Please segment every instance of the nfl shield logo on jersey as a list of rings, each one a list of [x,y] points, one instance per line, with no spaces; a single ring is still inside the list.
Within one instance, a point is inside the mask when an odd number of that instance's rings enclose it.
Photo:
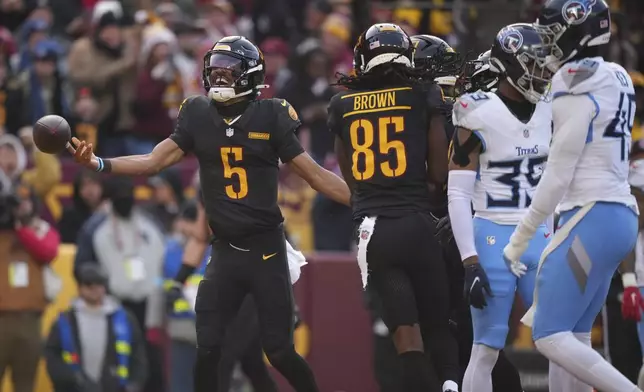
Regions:
[[[232,128],[227,128],[226,131],[226,136],[228,137],[232,137],[234,133],[234,129]]]
[[[366,230],[362,230],[360,236],[362,240],[367,240],[369,236],[369,232]]]
[[[524,129],[523,134],[524,138],[529,138],[530,136],[530,134],[529,129]]]

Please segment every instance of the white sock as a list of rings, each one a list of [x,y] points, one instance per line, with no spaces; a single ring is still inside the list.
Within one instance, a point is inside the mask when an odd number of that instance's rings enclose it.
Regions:
[[[560,332],[538,340],[534,343],[538,350],[551,361],[555,363],[573,375],[578,379],[604,392],[642,392],[637,387],[618,371],[602,358],[600,354],[584,343],[580,342],[571,332]],[[554,391],[558,389],[550,388]],[[571,389],[562,389],[566,391]]]
[[[462,392],[493,392],[491,373],[496,363],[498,357],[499,351],[484,345],[478,344],[473,344],[472,353],[464,376]]]
[[[458,384],[455,382],[451,380],[446,380],[448,381],[445,381],[442,387],[443,392],[458,392]]]

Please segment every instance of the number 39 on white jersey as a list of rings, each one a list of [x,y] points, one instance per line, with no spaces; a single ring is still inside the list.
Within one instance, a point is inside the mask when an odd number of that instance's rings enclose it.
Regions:
[[[515,225],[519,223],[530,203],[543,171],[548,154],[552,131],[552,110],[549,102],[545,100],[539,101],[529,122],[524,123],[515,117],[496,94],[479,91],[461,96],[454,105],[453,116],[454,125],[473,131],[481,139],[482,149],[479,160],[479,168],[473,201],[475,215],[492,221],[499,224]]]
[[[577,164],[574,176],[564,197],[559,206],[559,210],[563,211],[595,201],[619,202],[628,205],[636,205],[628,184],[629,166],[629,155],[631,143],[631,131],[633,127],[635,112],[635,94],[632,81],[623,67],[614,63],[604,61],[600,56],[566,64],[553,77],[551,88],[555,106],[557,97],[564,95],[586,95],[595,104],[595,112],[587,134],[586,145]]]

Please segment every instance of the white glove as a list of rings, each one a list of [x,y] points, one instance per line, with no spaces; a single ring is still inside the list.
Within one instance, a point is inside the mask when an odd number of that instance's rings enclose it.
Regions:
[[[503,250],[503,256],[506,263],[511,272],[520,279],[525,274],[527,270],[527,266],[520,261],[521,257],[526,250],[528,246],[528,241],[518,241],[514,240],[514,234],[508,243]]]

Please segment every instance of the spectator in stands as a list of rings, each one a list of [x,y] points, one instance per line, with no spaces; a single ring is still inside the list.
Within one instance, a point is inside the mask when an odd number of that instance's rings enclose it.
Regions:
[[[6,121],[7,117],[6,112],[7,85],[11,75],[10,58],[16,52],[15,43],[11,34],[6,28],[0,26],[0,136],[6,132]]]
[[[7,123],[9,133],[17,134],[19,129],[25,126],[30,126],[36,122],[45,115],[54,114],[69,118],[71,114],[69,97],[71,95],[66,83],[58,69],[57,64],[60,54],[60,47],[56,42],[49,40],[42,40],[35,45],[31,54],[32,63],[11,81],[8,86],[7,107],[10,114]]]
[[[311,216],[313,201],[316,196],[316,192],[299,176],[290,170],[288,166],[283,166],[280,171],[280,181],[278,185],[278,203],[284,217],[284,222],[285,228],[288,234],[288,239],[295,248],[303,252],[312,252],[314,248],[313,225]]]
[[[136,82],[135,99],[133,103],[133,112],[135,120],[129,154],[141,155],[151,152],[155,145],[169,136],[174,128],[174,122],[178,114],[179,107],[184,98],[183,91],[182,76],[173,59],[177,49],[176,37],[171,31],[161,25],[151,25],[145,28],[143,35],[141,57],[141,69]]]
[[[181,21],[184,15],[180,7],[176,3],[170,2],[165,2],[158,5],[155,10],[155,14],[159,17],[168,28],[174,30],[175,24]]]
[[[318,36],[321,27],[326,18],[332,11],[332,7],[327,0],[313,0],[307,5],[304,25],[305,33],[310,37],[314,37]]]
[[[33,392],[37,368],[41,354],[41,316],[47,304],[44,269],[57,255],[59,243],[59,236],[56,230],[38,216],[36,195],[26,186],[19,184],[13,186],[7,179],[15,168],[6,158],[16,153],[5,144],[0,146],[0,195],[0,273],[0,375],[10,370],[14,392]]]
[[[33,141],[32,137],[27,137],[31,128],[28,127],[22,130],[24,143],[14,135],[8,134],[0,136],[0,166],[5,168],[4,173],[12,183],[16,183],[21,182],[33,189],[38,197],[42,198],[56,185],[60,182],[61,176],[61,172],[60,163],[56,156],[44,153],[33,147]]]
[[[185,97],[203,93],[203,88],[199,74],[203,68],[202,60],[204,53],[199,51],[199,45],[206,35],[205,29],[197,25],[184,21],[174,24],[174,32],[176,36],[179,50],[174,57],[174,61],[182,76],[183,93]]]
[[[74,180],[73,187],[72,204],[66,207],[58,224],[61,239],[63,243],[76,243],[78,234],[84,224],[99,208],[103,200],[103,187],[98,173],[87,170],[81,170],[76,176]]]
[[[99,109],[97,101],[93,97],[89,88],[81,88],[76,95],[76,101],[74,102],[73,131],[75,136],[92,144],[96,148],[94,149],[100,148],[98,142],[97,128],[95,122],[96,114]]]
[[[105,156],[128,155],[132,153],[128,147],[133,142],[129,135],[133,125],[133,118],[130,110],[133,98],[136,73],[136,63],[139,53],[137,38],[127,39],[121,25],[123,21],[117,12],[109,11],[97,16],[93,24],[93,35],[76,40],[70,50],[68,60],[70,80],[76,89],[87,87],[91,89],[93,99],[98,103],[94,121],[97,125],[99,138],[99,152]]]
[[[347,74],[352,70],[353,58],[353,53],[350,48],[350,42],[351,22],[346,16],[336,13],[328,16],[325,20],[321,28],[321,44],[322,48],[329,58],[331,63],[331,68],[330,77],[334,77],[337,72]]]
[[[59,184],[62,178],[62,172],[60,162],[56,156],[42,152],[36,148],[33,139],[33,128],[30,126],[25,126],[19,130],[19,136],[27,157],[26,168],[21,174],[21,181],[31,187],[39,198],[44,199],[55,186]]]
[[[294,62],[293,72],[283,88],[277,92],[277,96],[291,102],[298,113],[303,125],[301,129],[309,131],[311,140],[309,152],[318,163],[323,164],[327,154],[333,151],[333,136],[328,130],[326,121],[328,101],[336,93],[329,83],[329,58],[320,47],[312,47],[307,51],[298,54]]]
[[[145,392],[157,392],[163,390],[162,356],[160,349],[163,314],[163,296],[161,284],[164,252],[164,238],[155,221],[135,207],[134,185],[130,177],[116,177],[109,178],[105,186],[105,193],[111,207],[107,213],[98,213],[88,220],[81,230],[77,243],[77,252],[74,264],[75,275],[77,280],[81,265],[88,263],[98,263],[107,271],[109,279],[109,291],[129,310],[134,314],[141,328],[146,334],[150,372]]]
[[[203,7],[203,13],[206,23],[205,27],[207,32],[208,37],[212,43],[216,42],[224,36],[230,36],[239,35],[239,32],[234,22],[234,10],[229,1],[227,0],[207,0]]]
[[[45,357],[49,376],[56,392],[141,392],[147,378],[147,363],[145,341],[142,333],[134,316],[119,304],[117,300],[107,294],[108,278],[102,267],[94,263],[88,263],[79,268],[78,280],[79,297],[74,300],[70,308],[60,314],[50,330],[45,349]]]
[[[181,174],[174,168],[170,168],[161,172],[156,176],[150,178],[148,183],[152,186],[153,191],[151,201],[143,208],[159,221],[162,230],[164,234],[168,234],[172,233],[174,223],[178,216],[181,208],[184,202],[183,188],[181,180]]]
[[[22,71],[30,67],[33,61],[33,54],[37,44],[44,40],[48,39],[50,25],[45,20],[39,19],[29,19],[21,28],[21,32],[20,36],[21,40],[21,50],[19,60],[17,67],[18,72]]]
[[[183,290],[184,298],[176,301],[169,314],[167,329],[170,340],[170,392],[181,392],[193,390],[193,379],[192,372],[197,352],[196,345],[195,317],[194,306],[198,285],[203,276],[211,250],[207,250],[201,265],[187,281]],[[175,225],[173,236],[167,241],[165,250],[164,279],[168,281],[173,281],[182,264],[185,244],[197,219],[198,207],[196,201],[190,201],[185,206]]]
[[[50,6],[53,17],[52,31],[52,35],[63,40],[72,40],[78,38],[87,31],[89,22],[86,13],[85,3],[81,1],[52,1]]]
[[[262,90],[262,97],[269,98],[274,97],[276,92],[281,90],[287,81],[291,77],[291,73],[287,67],[287,63],[289,55],[289,51],[288,44],[280,38],[267,38],[261,45],[260,48],[264,54],[266,67],[265,82],[269,87]]]
[[[4,0],[0,2],[0,26],[6,26],[9,30],[14,31],[19,27],[36,6],[36,2],[25,0]]]

